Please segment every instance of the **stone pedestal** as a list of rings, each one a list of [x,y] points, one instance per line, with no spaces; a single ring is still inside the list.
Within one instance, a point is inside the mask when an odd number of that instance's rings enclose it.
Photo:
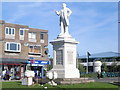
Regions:
[[[28,69],[25,73],[25,78],[22,79],[22,85],[28,85],[28,86],[33,84],[34,71],[29,71]]]
[[[22,85],[28,85],[28,86],[33,84],[33,80],[32,79],[34,78],[30,77],[25,77],[27,78],[22,79]]]
[[[76,45],[80,42],[77,42],[74,38],[73,39],[71,35],[67,34],[62,34],[64,35],[60,35],[57,37],[58,38],[50,42],[53,46],[53,69],[50,71],[54,71],[57,72],[58,76],[58,78],[79,78],[80,76],[79,70],[76,68]]]

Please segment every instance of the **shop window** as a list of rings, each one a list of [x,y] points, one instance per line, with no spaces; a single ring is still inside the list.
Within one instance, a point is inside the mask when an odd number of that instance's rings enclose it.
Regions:
[[[7,42],[5,46],[5,51],[18,52],[22,51],[21,50],[21,46],[20,43]]]
[[[39,46],[29,46],[29,54],[41,54],[41,47]]]

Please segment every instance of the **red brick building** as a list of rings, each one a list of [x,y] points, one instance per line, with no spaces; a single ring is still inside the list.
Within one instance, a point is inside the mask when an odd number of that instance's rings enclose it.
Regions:
[[[46,62],[47,64],[49,63],[48,54],[47,55],[48,50],[47,45],[48,47],[48,32],[49,31],[40,29],[32,28],[28,27],[30,26],[16,24],[8,23],[2,20],[0,20],[0,73],[6,69],[9,70],[12,74],[12,78],[15,79],[19,79],[23,76],[26,69],[26,67],[28,64],[32,70],[37,70],[41,72],[42,74],[44,66],[44,65],[45,64],[39,65],[43,62],[44,63]],[[30,62],[30,60],[33,61],[33,62]],[[36,62],[35,64],[34,62],[35,60]],[[29,60],[29,64],[28,63]]]

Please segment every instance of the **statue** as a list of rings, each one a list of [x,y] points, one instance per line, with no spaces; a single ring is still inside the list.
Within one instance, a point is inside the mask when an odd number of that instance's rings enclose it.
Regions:
[[[72,11],[68,8],[67,8],[65,3],[62,4],[63,9],[59,11],[55,11],[58,16],[60,16],[60,27],[61,31],[60,35],[65,34],[63,33],[68,34],[68,30],[69,22],[69,16],[71,15]]]

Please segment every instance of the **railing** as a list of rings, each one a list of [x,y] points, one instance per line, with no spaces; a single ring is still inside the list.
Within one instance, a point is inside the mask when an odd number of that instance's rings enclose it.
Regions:
[[[104,72],[106,73],[102,72],[101,71],[101,76],[102,78],[107,77],[120,77],[120,72]],[[97,77],[97,73],[91,72],[90,71],[87,75],[86,72],[80,72],[80,76],[83,77],[93,77],[93,78]]]

